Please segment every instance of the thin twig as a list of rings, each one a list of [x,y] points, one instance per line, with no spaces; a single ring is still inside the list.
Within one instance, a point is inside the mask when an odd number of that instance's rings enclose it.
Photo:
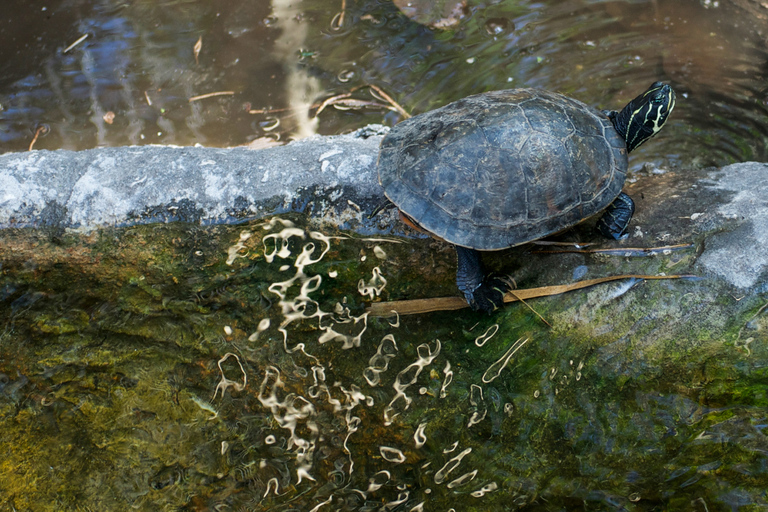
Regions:
[[[331,30],[339,30],[343,28],[345,16],[346,8],[346,0],[342,0],[341,8],[340,12],[335,15],[331,22]]]
[[[368,88],[369,87],[379,93],[383,99],[390,103],[405,119],[412,117],[408,112],[405,111],[403,107],[398,104],[393,98],[386,93],[379,87],[373,84],[368,84]]]
[[[321,102],[310,105],[310,109],[316,109],[315,118],[329,105],[340,106],[346,106],[350,108],[369,107],[378,107],[397,111],[402,117],[407,118],[412,117],[398,103],[377,86],[370,84],[364,84],[351,88],[348,92],[340,94],[327,98]],[[354,92],[364,88],[369,88],[381,95],[380,99],[387,102],[392,106],[381,105],[363,100],[356,100],[350,99]],[[284,112],[292,112],[298,110],[297,108],[282,108],[280,109],[250,109],[246,112],[250,114],[268,114]],[[376,98],[376,94],[370,93]]]
[[[89,35],[90,34],[85,34],[79,38],[65,49],[63,51],[64,54],[68,53],[69,51],[86,39]]]
[[[445,311],[458,310],[469,307],[468,303],[461,297],[442,297],[440,298],[432,298],[372,303],[367,309],[371,316],[391,316],[396,312],[401,315],[417,314],[438,311]],[[610,276],[580,281],[571,284],[550,286],[526,289],[517,289],[512,293],[507,293],[504,297],[504,303],[514,302],[523,299],[528,299],[555,295],[608,282],[625,279],[641,279],[650,280],[691,278],[696,280],[699,276],[689,275],[677,275],[661,276],[634,274],[626,274],[624,275]]]
[[[192,97],[188,101],[189,103],[203,99],[218,96],[229,95],[233,95],[236,93],[233,91],[220,91],[218,92],[214,92]]]
[[[516,295],[511,289],[507,293],[515,297],[517,301],[521,302],[530,310],[539,317],[539,319],[549,327],[552,328],[552,325],[540,314],[524,300]]]
[[[593,242],[588,242],[584,243],[578,242],[563,242],[544,240],[538,240],[531,242],[532,245],[551,246],[560,246],[573,247],[577,249],[594,245],[597,245]]]
[[[250,114],[269,114],[279,112],[286,112],[290,111],[292,112],[298,110],[297,108],[282,108],[280,109],[254,109],[246,111]],[[316,108],[320,104],[315,104],[310,106],[310,108]]]
[[[39,135],[42,133],[44,136],[48,131],[49,130],[47,126],[42,126],[38,127],[32,140],[29,146],[29,151],[32,151],[35,144],[38,139]]]
[[[325,108],[327,106],[337,100],[351,97],[352,92],[346,93],[330,97],[323,101],[318,108],[315,114],[316,118]]]

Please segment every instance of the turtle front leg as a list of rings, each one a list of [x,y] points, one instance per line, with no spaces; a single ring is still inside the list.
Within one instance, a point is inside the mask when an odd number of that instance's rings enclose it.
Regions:
[[[626,194],[622,192],[606,210],[597,223],[597,229],[606,237],[618,240],[626,236],[628,227],[635,209],[633,200]]]
[[[502,306],[505,293],[511,288],[509,280],[501,277],[486,273],[479,251],[459,246],[455,246],[457,253],[457,286],[464,295],[466,300],[473,310],[491,313]]]

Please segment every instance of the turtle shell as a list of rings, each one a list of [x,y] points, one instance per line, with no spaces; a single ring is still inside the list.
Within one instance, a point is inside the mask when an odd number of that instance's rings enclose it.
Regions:
[[[395,126],[382,141],[377,165],[379,180],[388,198],[402,211],[426,230],[453,244],[480,250],[497,250],[532,241],[574,225],[606,208],[620,193],[624,182],[628,163],[625,143],[605,114],[578,101],[556,93],[532,89],[515,89],[484,93],[468,97],[404,121]]]

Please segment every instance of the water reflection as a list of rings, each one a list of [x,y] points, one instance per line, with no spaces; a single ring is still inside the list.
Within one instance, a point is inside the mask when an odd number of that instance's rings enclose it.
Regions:
[[[615,322],[643,327],[647,314],[576,296],[540,303],[556,321],[554,330],[546,329],[523,308],[509,308],[492,319],[477,315],[432,314],[396,319],[369,318],[363,307],[373,296],[399,294],[415,281],[417,293],[437,295],[450,250],[435,253],[425,240],[407,245],[319,231],[284,217],[238,226],[149,225],[74,237],[22,231],[2,233],[0,290],[0,384],[0,447],[8,455],[0,470],[3,505],[41,510],[39,503],[109,509],[157,509],[348,510],[562,510],[576,507],[646,509],[705,503],[709,510],[745,500],[765,507],[766,470],[765,399],[761,382],[766,343],[754,343],[748,356],[723,342],[703,343],[696,331],[697,348],[660,368],[621,349],[627,337],[651,351],[632,330],[610,334]],[[569,310],[591,315],[607,335],[596,338],[563,315]],[[691,309],[709,315],[690,293]],[[745,320],[763,325],[765,319],[752,312]],[[360,289],[360,279],[377,281]]]
[[[0,27],[0,106],[0,143],[4,150],[26,150],[40,125],[49,125],[52,131],[35,142],[35,148],[68,148],[151,143],[237,145],[265,136],[287,139],[315,133],[338,133],[373,122],[394,123],[400,119],[395,112],[325,109],[317,119],[314,112],[323,99],[367,83],[378,84],[415,114],[470,94],[498,88],[531,86],[553,89],[603,108],[616,108],[635,95],[638,84],[667,80],[682,94],[676,114],[663,139],[650,148],[642,148],[636,161],[653,160],[658,164],[705,165],[766,158],[765,43],[766,17],[761,8],[745,1],[714,2],[659,0],[645,2],[556,0],[546,2],[508,1],[467,7],[451,28],[436,29],[414,22],[387,1],[357,3],[334,0],[309,0],[292,4],[239,1],[213,6],[206,2],[116,2],[108,0],[75,0],[50,4],[42,12],[20,0],[3,4],[9,23]],[[236,94],[188,102],[192,96],[230,90]],[[84,34],[89,37],[64,54],[64,49]],[[40,34],[31,44],[22,29]],[[112,125],[105,120],[110,112],[116,114]],[[198,57],[193,47],[203,38]]]

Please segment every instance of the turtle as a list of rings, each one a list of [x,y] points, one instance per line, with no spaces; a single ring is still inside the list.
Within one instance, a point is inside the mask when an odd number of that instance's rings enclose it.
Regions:
[[[378,178],[388,200],[400,210],[402,220],[456,247],[457,257],[456,284],[473,310],[492,312],[501,306],[512,280],[485,271],[480,252],[497,251],[536,240],[567,229],[603,211],[596,225],[602,235],[617,240],[625,237],[635,208],[632,199],[622,191],[628,167],[628,154],[662,129],[675,105],[675,93],[670,85],[657,81],[619,111],[601,111],[562,94],[534,88],[507,89],[476,94],[405,120],[394,126],[381,141],[377,163]]]

